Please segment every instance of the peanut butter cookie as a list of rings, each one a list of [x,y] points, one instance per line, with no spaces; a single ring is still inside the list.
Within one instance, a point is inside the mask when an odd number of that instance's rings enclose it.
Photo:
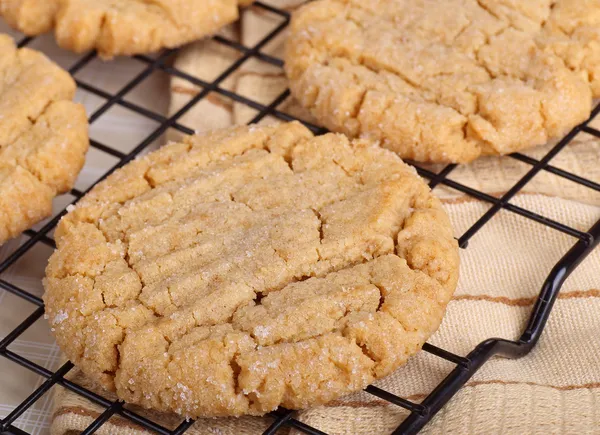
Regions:
[[[599,34],[600,4],[597,0],[540,0],[523,2],[510,0],[452,0],[441,3],[434,0],[320,0],[306,5],[294,14],[285,59],[293,95],[326,127],[353,137],[367,137],[378,140],[404,158],[427,162],[469,162],[483,154],[506,154],[524,148],[545,143],[549,138],[559,136],[589,116],[592,97],[590,84],[596,96],[600,93],[598,71],[600,50]]]
[[[39,52],[25,48],[17,49],[11,37],[0,34],[0,245],[51,214],[53,197],[71,189],[84,162],[84,157],[88,147],[87,120],[84,108],[72,102],[75,90],[75,83],[68,73],[64,71]]]
[[[315,137],[298,122],[267,127],[238,127],[182,139],[127,165],[98,185],[61,221],[56,233],[58,248],[48,261],[45,299],[49,322],[61,348],[90,378],[115,391],[122,400],[163,411],[174,411],[187,417],[262,414],[279,407],[300,408],[321,404],[347,393],[361,389],[404,364],[438,327],[458,279],[458,250],[447,215],[421,179],[393,153],[365,140],[350,141],[338,133]]]
[[[238,18],[238,6],[249,4],[253,0],[0,0],[0,13],[11,26],[29,35],[34,35],[49,31],[54,28],[57,41],[61,47],[78,52],[96,49],[102,57],[109,58],[119,55],[130,55],[156,51],[165,47],[175,47],[211,34],[223,26]]]

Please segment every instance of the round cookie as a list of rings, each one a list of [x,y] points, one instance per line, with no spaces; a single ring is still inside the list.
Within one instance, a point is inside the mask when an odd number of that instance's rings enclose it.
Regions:
[[[41,53],[25,48],[17,49],[11,37],[0,34],[0,245],[51,214],[53,197],[71,189],[83,165],[88,145],[87,118],[83,106],[71,102],[75,92],[75,83],[68,73],[60,68]]]
[[[78,52],[96,49],[102,58],[111,58],[117,55],[129,55],[153,52],[165,47],[175,47],[211,34],[223,26],[238,18],[238,5],[248,5],[253,0],[158,0],[149,2],[136,0],[0,0],[0,13],[11,26],[29,35],[37,35],[54,29],[57,42],[61,47]]]
[[[378,140],[403,158],[426,162],[449,162],[464,163],[486,154],[506,154],[528,147],[545,143],[549,138],[559,136],[588,117],[591,109],[590,79],[597,89],[598,28],[599,2],[586,1],[590,7],[577,9],[573,5],[582,1],[449,0],[441,6],[436,0],[319,0],[306,5],[294,14],[285,56],[285,69],[291,83],[292,94],[326,127],[353,137],[367,137]],[[585,33],[587,48],[579,52],[578,33]],[[566,36],[580,22],[590,23],[585,29]],[[578,15],[586,11],[594,17],[588,19]],[[558,33],[562,30],[562,42],[553,35]]]
[[[447,215],[424,182],[393,153],[365,140],[350,141],[338,133],[315,137],[298,122],[266,127],[238,127],[185,138],[182,143],[171,143],[119,170],[94,188],[60,223],[56,233],[57,249],[48,262],[44,298],[49,322],[59,344],[68,357],[88,375],[126,401],[162,411],[174,411],[187,417],[263,414],[281,406],[294,409],[318,405],[364,387],[396,369],[415,353],[438,327],[458,278],[458,250]]]

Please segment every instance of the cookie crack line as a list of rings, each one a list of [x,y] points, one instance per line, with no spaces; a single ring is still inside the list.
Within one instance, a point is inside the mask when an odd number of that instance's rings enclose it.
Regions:
[[[484,10],[489,14],[495,18],[499,21],[503,21],[502,17],[498,16],[495,12],[482,2],[482,0],[476,0],[476,2],[480,8]],[[511,24],[512,26],[512,23],[508,23]]]
[[[552,13],[558,3],[558,0],[552,0],[549,6],[550,12]],[[546,19],[542,21],[541,28],[544,28],[548,20],[549,19]],[[562,30],[564,31],[565,30],[561,28],[561,30]],[[549,18],[551,15],[550,13]],[[570,33],[569,36],[571,36]]]
[[[331,134],[317,138],[298,122],[270,127],[242,127],[184,139],[189,143],[171,144],[114,172],[97,186],[62,219],[56,232],[57,250],[49,259],[44,299],[57,342],[71,360],[90,377],[113,391],[123,400],[163,411],[174,411],[187,417],[263,414],[279,406],[295,409],[319,404],[360,389],[401,365],[437,327],[457,276],[457,248],[444,213],[425,185],[396,155],[364,140],[351,142],[342,136]],[[239,199],[245,206],[230,201]]]
[[[32,171],[27,167],[15,161],[14,166],[18,166],[22,169],[26,171],[34,177],[41,183],[46,185],[54,190],[54,187],[45,180],[39,173]],[[27,117],[32,124],[30,128],[34,128],[40,118],[46,114],[49,107],[57,101],[53,100],[49,100],[42,110],[42,111],[36,118]],[[3,146],[0,143],[0,151],[5,150],[12,147],[28,133],[27,129],[16,136],[13,141]],[[54,192],[57,193],[63,193],[61,192]]]
[[[317,218],[319,221],[319,229],[318,227],[319,235],[319,243],[320,247],[323,244],[324,236],[323,228],[324,222],[321,216],[319,211],[317,209],[311,208],[311,210]],[[317,252],[318,254],[318,250],[317,248]]]
[[[153,0],[133,0],[147,6],[154,7],[161,12],[162,15],[167,18],[174,27],[177,27],[179,24],[176,18],[169,10],[165,5],[160,3]]]

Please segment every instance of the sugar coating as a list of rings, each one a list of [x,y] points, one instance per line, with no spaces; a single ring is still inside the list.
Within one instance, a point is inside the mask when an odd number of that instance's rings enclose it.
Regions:
[[[378,140],[403,158],[426,162],[447,162],[464,163],[486,154],[505,154],[547,142],[549,138],[559,136],[588,117],[591,109],[592,95],[600,97],[600,3],[595,0],[539,0],[522,2],[503,0],[449,0],[441,6],[436,0],[320,0],[310,3],[294,13],[285,55],[285,69],[291,83],[292,95],[326,127],[353,137],[366,137]]]
[[[171,143],[113,173],[96,187],[60,222],[55,235],[58,248],[47,264],[44,301],[59,346],[85,373],[128,402],[189,417],[264,414],[281,405],[293,409],[318,405],[362,388],[395,370],[417,351],[439,325],[458,278],[458,250],[448,218],[424,182],[393,153],[365,140],[349,140],[339,133],[315,137],[298,122],[266,127],[237,127],[184,138],[181,143]]]
[[[29,35],[35,35],[54,30],[57,41],[61,47],[78,52],[96,49],[103,58],[110,58],[117,55],[129,55],[156,51],[165,47],[172,48],[214,33],[220,28],[238,18],[238,6],[250,4],[252,0],[98,0],[0,0],[0,13],[11,26]]]
[[[83,107],[71,101],[75,92],[75,83],[69,75],[39,52],[25,48],[18,50],[10,37],[0,34],[0,245],[51,214],[53,197],[71,189],[83,164],[88,145],[87,118]]]
[[[576,72],[586,81],[590,84],[593,96],[596,98],[600,97],[600,3],[596,0],[562,0],[550,2],[552,9],[542,28],[541,32],[535,40],[541,48],[560,57],[568,68]]]

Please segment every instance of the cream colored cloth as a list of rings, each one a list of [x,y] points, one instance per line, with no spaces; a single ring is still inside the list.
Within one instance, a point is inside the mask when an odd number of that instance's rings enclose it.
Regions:
[[[422,431],[428,434],[600,434],[600,300],[600,250],[595,250],[564,285],[541,340],[533,352],[520,360],[492,358]],[[524,327],[539,289],[551,268],[574,243],[575,239],[503,209],[472,238],[468,249],[461,251],[461,280],[442,326],[430,342],[463,356],[482,340],[491,337],[517,338]],[[600,193],[548,173],[540,173],[510,203],[584,231],[600,218]],[[407,415],[406,411],[362,392],[338,400],[326,406],[300,412],[298,419],[330,434],[387,434],[392,432]],[[454,365],[422,351],[400,369],[376,385],[412,400],[419,402],[450,372]],[[505,192],[531,167],[514,159],[489,157],[456,169],[449,175],[452,180],[496,196]],[[266,106],[285,90],[285,79],[281,70],[254,59],[245,62],[240,70],[221,86]],[[217,94],[211,94],[180,120],[182,124],[199,131],[250,121],[259,112]],[[184,49],[175,66],[205,81],[212,81],[240,56],[239,52],[209,41],[194,44]],[[52,433],[58,435],[83,431],[103,410],[72,393],[60,389],[55,401]],[[600,183],[600,141],[582,133],[575,142],[551,161],[552,165]],[[442,198],[458,236],[462,235],[490,206],[448,187],[438,186],[435,191]],[[281,22],[280,18],[257,7],[245,11],[240,26],[227,29],[225,34],[250,47]],[[259,434],[273,421],[266,418],[245,417],[240,419],[210,419],[198,421],[189,434]],[[198,88],[181,79],[173,79],[171,113],[176,112],[198,92]],[[97,432],[103,434],[143,434],[147,433],[121,417],[114,417]],[[307,114],[289,99],[278,109],[314,122]],[[139,411],[166,426],[173,427],[181,421],[175,417]],[[283,37],[279,37],[265,48],[264,53],[280,56]],[[278,6],[291,9],[301,2],[290,0],[270,0]],[[528,155],[540,157],[548,150],[548,145],[531,151]],[[88,385],[85,379],[74,373],[77,382]],[[172,131],[170,139],[179,135]]]

